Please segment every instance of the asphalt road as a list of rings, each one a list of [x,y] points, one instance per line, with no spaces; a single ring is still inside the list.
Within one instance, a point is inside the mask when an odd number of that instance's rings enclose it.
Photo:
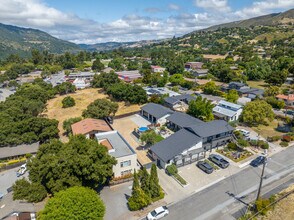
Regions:
[[[241,198],[257,190],[261,173],[261,167],[256,168],[248,167],[237,174],[231,176],[216,184],[200,192],[196,193],[185,199],[169,206],[170,214],[165,218],[169,220],[179,220],[177,219],[190,220],[194,219],[203,220],[216,219],[216,213],[225,213],[230,210],[227,208],[236,201],[236,198]],[[270,158],[265,171],[264,185],[271,183],[290,173],[294,173],[294,162],[293,158],[294,152],[294,147],[290,147],[285,150],[276,154]]]

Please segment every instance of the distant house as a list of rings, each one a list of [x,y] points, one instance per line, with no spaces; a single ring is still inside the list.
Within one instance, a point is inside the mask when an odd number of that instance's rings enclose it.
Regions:
[[[292,85],[294,82],[294,81],[293,77],[287,77],[286,80],[285,84]]]
[[[97,138],[98,143],[106,147],[107,149],[109,154],[114,157],[117,161],[117,163],[113,168],[114,177],[120,177],[134,172],[134,170],[138,170],[139,168],[137,164],[137,155],[136,153],[128,143],[120,134],[118,131],[109,131],[107,132],[95,134],[96,140]]]
[[[139,72],[138,70],[134,70],[130,71],[125,71],[115,72],[121,80],[122,80],[126,82],[131,82],[137,79],[142,78],[142,76]]]
[[[284,95],[285,94],[280,94],[276,96],[277,99],[281,101],[284,101],[286,106],[294,106],[294,94]]]
[[[79,78],[91,81],[96,73],[88,72],[79,72],[75,73],[71,73],[67,76],[66,77],[68,80],[69,81],[73,82],[75,79]]]
[[[196,69],[191,71],[195,77],[202,77],[207,75],[208,73],[208,69]]]
[[[225,91],[234,90],[232,89],[237,90],[240,95],[243,96],[247,97],[251,99],[254,99],[258,97],[262,97],[264,93],[264,90],[256,88],[252,88],[243,83],[237,82],[230,82],[228,86],[226,87],[222,87],[222,90]]]
[[[143,89],[145,90],[148,96],[154,95],[158,95],[160,96],[164,95],[168,95],[169,97],[181,95],[179,93],[175,92],[164,87],[144,87]]]
[[[141,107],[141,109],[140,114],[152,123],[157,124],[165,124],[166,122],[166,118],[173,113],[173,111],[161,105],[153,103],[149,103]]]
[[[184,67],[186,71],[188,71],[198,69],[202,69],[203,63],[201,62],[188,62],[186,63],[185,63]]]
[[[165,68],[158,66],[151,65],[151,71],[154,73],[163,73],[164,72],[166,68]]]
[[[107,67],[101,71],[105,73],[111,73],[109,72],[113,71],[115,70],[110,67]]]
[[[184,95],[179,95],[170,97],[166,97],[164,100],[164,105],[174,110],[178,110],[176,109],[186,106],[186,108],[187,108],[190,101],[192,100],[196,100],[196,97],[188,94],[182,94]]]
[[[108,124],[103,120],[99,119],[95,119],[87,118],[71,125],[73,135],[77,135],[80,134],[84,135],[88,138],[94,138],[97,133],[112,131],[112,129],[109,124]]]
[[[86,88],[90,86],[90,83],[86,81],[88,80],[81,78],[76,78],[73,82],[72,84],[77,88],[75,89],[82,89]]]
[[[220,101],[218,105],[213,108],[213,114],[214,114],[216,118],[222,119],[229,122],[238,120],[243,110],[243,107],[240,105],[225,101]]]
[[[238,91],[239,90],[243,88],[248,88],[248,86],[246,84],[238,82],[230,82],[227,87],[223,87],[223,89],[229,91],[227,90],[231,90],[234,89]]]

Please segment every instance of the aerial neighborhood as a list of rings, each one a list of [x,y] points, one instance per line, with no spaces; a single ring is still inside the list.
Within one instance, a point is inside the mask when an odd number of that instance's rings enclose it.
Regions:
[[[273,204],[283,210],[282,202],[292,201],[288,206],[293,207],[293,193],[294,118],[294,11],[292,9],[283,13],[273,14],[268,18],[260,17],[233,24],[226,24],[162,40],[122,43],[107,43],[99,45],[79,45],[58,39],[40,31],[0,24],[0,40],[6,32],[5,39],[25,39],[26,45],[30,42],[41,41],[43,34],[50,43],[44,48],[36,43],[27,50],[18,46],[0,53],[0,219],[10,220],[85,219],[104,219],[108,220],[131,219],[262,219],[278,219]],[[294,218],[293,208],[287,213]],[[110,48],[95,50],[108,44]],[[288,219],[282,214],[279,219]],[[56,47],[49,48],[55,41]]]

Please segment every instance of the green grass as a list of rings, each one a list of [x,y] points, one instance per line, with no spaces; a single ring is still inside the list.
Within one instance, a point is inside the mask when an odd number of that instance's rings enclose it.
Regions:
[[[173,175],[182,185],[187,185],[187,182],[177,173]]]
[[[165,139],[160,135],[158,133],[155,138],[155,143],[157,143]]]
[[[247,81],[248,86],[255,88],[261,89],[265,89],[267,86],[267,85],[263,80],[261,81]]]
[[[283,135],[283,133],[276,130],[277,127],[279,123],[280,122],[276,120],[272,120],[274,121],[268,122],[268,125],[260,125],[256,127],[252,127],[252,129],[263,137],[265,138],[273,136],[279,136]]]

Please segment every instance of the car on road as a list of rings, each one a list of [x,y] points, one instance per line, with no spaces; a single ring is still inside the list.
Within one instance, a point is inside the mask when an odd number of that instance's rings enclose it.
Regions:
[[[146,218],[148,220],[157,220],[162,218],[168,215],[169,213],[169,211],[167,207],[166,206],[162,206],[160,207],[159,207],[149,213],[148,214]]]
[[[258,156],[258,157],[251,161],[250,165],[254,167],[257,167],[265,162],[265,158],[267,157],[262,156]]]
[[[208,159],[220,167],[224,169],[228,167],[230,163],[222,157],[219,155],[215,154],[211,154]]]
[[[200,161],[198,162],[197,162],[196,166],[206,173],[209,174],[211,174],[213,171],[214,170],[212,166],[208,163],[204,161]]]
[[[19,177],[25,174],[26,170],[27,170],[26,165],[27,164],[23,164],[17,172],[16,174],[18,178]]]

